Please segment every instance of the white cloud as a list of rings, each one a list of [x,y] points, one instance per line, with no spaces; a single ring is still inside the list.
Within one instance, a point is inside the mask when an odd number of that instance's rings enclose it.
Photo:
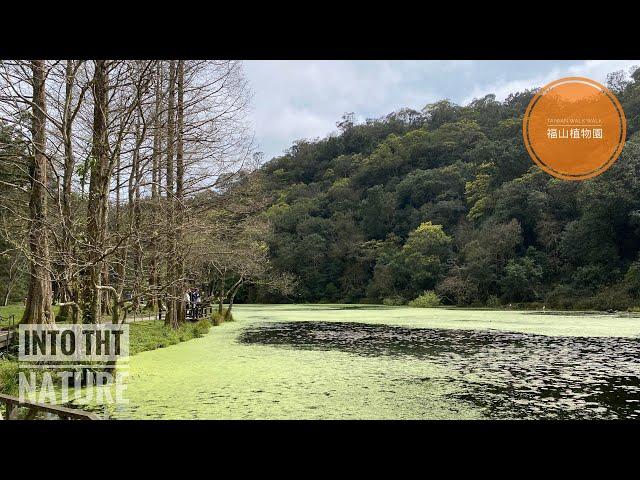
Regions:
[[[607,73],[621,69],[627,70],[639,61],[371,61],[245,61],[245,70],[254,92],[254,101],[252,117],[257,139],[267,158],[280,154],[297,139],[322,137],[335,130],[335,125],[344,112],[353,112],[359,120],[382,116],[404,107],[419,109],[428,103],[446,98],[458,103],[466,103],[475,98],[494,92],[500,101],[511,93],[543,85],[562,76],[585,76],[604,83]]]
[[[589,61],[584,61],[569,65],[560,65],[549,70],[545,71],[541,71],[539,75],[528,78],[512,80],[503,80],[488,84],[475,84],[473,92],[464,98],[463,103],[467,103],[472,100],[493,92],[498,100],[504,100],[509,94],[536,87],[540,87],[557,79],[568,76],[578,76],[587,77],[605,84],[607,74],[619,70],[623,70],[628,71],[631,67],[640,63],[636,61],[612,61],[593,60]]]

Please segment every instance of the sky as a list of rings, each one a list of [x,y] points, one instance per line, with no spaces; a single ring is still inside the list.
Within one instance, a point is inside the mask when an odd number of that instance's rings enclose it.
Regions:
[[[421,109],[428,104],[445,98],[462,105],[492,92],[501,101],[509,94],[540,86],[565,76],[584,76],[605,84],[607,73],[619,70],[629,71],[632,66],[640,66],[640,61],[607,60],[551,61],[490,61],[476,60],[454,61],[407,61],[391,60],[369,61],[287,61],[253,60],[244,62],[244,68],[253,96],[250,118],[254,131],[258,150],[264,152],[266,161],[282,154],[298,139],[321,138],[337,130],[336,124],[344,113],[353,112],[357,121],[380,117],[403,108]]]

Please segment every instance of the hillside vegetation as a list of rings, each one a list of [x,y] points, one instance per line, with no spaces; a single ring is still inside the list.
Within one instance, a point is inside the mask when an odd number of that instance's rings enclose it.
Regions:
[[[640,68],[629,76],[617,71],[609,76],[608,83],[623,105],[628,121],[628,139],[621,157],[610,170],[596,178],[578,183],[555,179],[538,168],[527,155],[521,136],[522,115],[534,91],[518,92],[499,102],[491,94],[462,107],[445,100],[425,107],[422,111],[405,110],[357,125],[349,114],[338,124],[339,132],[324,139],[296,142],[283,156],[271,160],[260,171],[266,190],[274,195],[266,214],[274,228],[267,240],[271,259],[280,270],[292,272],[299,278],[295,301],[403,304],[433,290],[444,304],[479,306],[538,302],[552,308],[630,309],[640,304],[640,186],[637,181],[640,158]],[[283,301],[259,289],[250,290],[244,299],[251,301]]]

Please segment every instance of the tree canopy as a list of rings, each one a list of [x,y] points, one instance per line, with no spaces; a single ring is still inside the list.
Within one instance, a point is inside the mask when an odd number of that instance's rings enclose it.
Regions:
[[[640,191],[637,178],[640,161],[640,69],[630,73],[615,72],[609,76],[609,84],[623,105],[628,121],[628,138],[623,153],[614,166],[599,177],[580,182],[559,181],[540,170],[527,155],[521,136],[522,115],[535,91],[517,92],[498,102],[492,94],[461,106],[445,100],[425,106],[421,111],[405,110],[357,124],[346,114],[337,133],[315,141],[299,140],[283,156],[270,160],[259,172],[273,200],[264,213],[275,227],[266,239],[274,266],[299,277],[297,300],[311,302],[408,302],[426,290],[435,290],[446,304],[471,305],[519,302],[542,302],[550,306],[582,308],[627,308],[638,304],[637,269],[640,246]],[[265,291],[256,290],[251,298],[263,301],[275,300]]]

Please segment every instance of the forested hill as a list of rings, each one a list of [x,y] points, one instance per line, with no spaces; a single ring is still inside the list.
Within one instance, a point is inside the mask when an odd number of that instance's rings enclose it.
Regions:
[[[640,186],[637,179],[640,160],[640,68],[628,78],[619,72],[609,75],[609,86],[622,102],[628,121],[628,139],[622,156],[610,170],[595,179],[576,183],[555,179],[535,166],[524,148],[521,132],[522,115],[534,92],[515,93],[500,103],[492,94],[461,107],[444,100],[427,106],[421,112],[406,110],[356,125],[348,115],[338,124],[339,133],[317,141],[298,141],[284,156],[271,160],[261,170],[266,190],[275,196],[267,214],[275,228],[268,242],[274,265],[298,276],[298,302],[381,302],[401,305],[432,289],[441,297],[443,303],[474,306],[530,302],[541,302],[550,307],[575,308],[624,308],[640,306]],[[276,300],[259,291],[251,293],[251,300]]]

